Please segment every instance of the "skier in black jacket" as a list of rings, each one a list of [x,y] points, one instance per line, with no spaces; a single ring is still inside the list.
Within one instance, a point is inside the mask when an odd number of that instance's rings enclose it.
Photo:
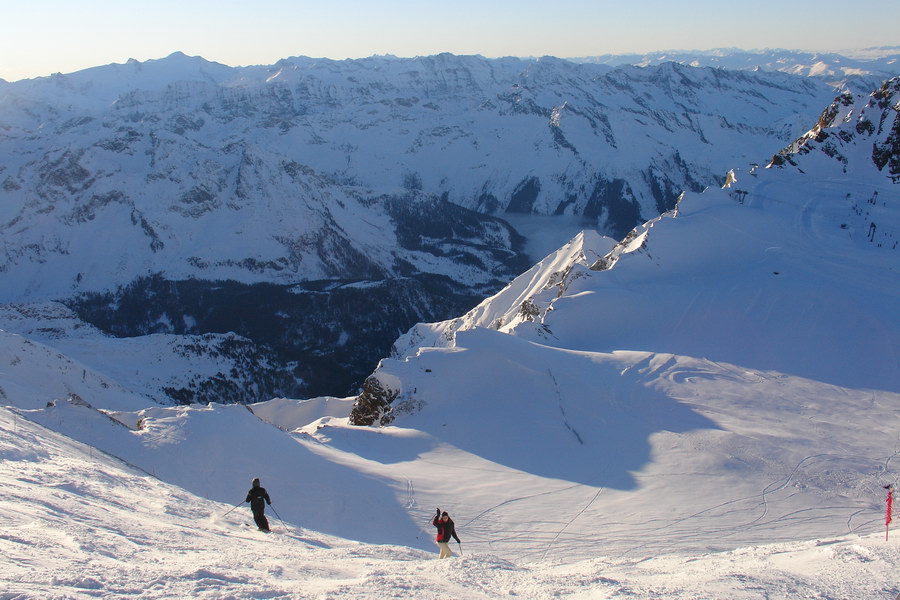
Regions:
[[[271,500],[265,488],[261,487],[259,478],[252,479],[252,487],[248,493],[245,501],[250,503],[254,519],[260,531],[270,531],[268,522],[264,514],[265,503],[271,505]]]
[[[437,529],[436,542],[440,550],[439,558],[448,558],[454,556],[449,546],[450,537],[456,539],[457,543],[461,542],[455,531],[455,526],[453,521],[445,510],[443,513],[438,509],[432,523]]]

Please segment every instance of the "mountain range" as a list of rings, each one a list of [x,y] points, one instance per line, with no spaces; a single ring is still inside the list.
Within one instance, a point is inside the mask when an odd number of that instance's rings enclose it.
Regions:
[[[58,302],[5,305],[0,340],[0,427],[4,584],[24,598],[87,598],[101,595],[277,597],[461,597],[874,598],[896,596],[900,552],[885,517],[885,485],[898,485],[897,407],[900,397],[897,159],[900,134],[900,77],[865,95],[841,95],[823,104],[796,139],[775,145],[758,167],[734,165],[720,185],[685,194],[670,208],[617,239],[587,228],[473,308],[445,321],[419,324],[403,334],[354,398],[272,399],[246,406],[156,404],[145,393],[174,367],[123,351],[125,340],[104,336]],[[463,542],[454,561],[429,561],[435,506],[451,512]],[[241,501],[252,477],[261,477],[272,495],[273,535],[254,532]],[[170,342],[161,332],[129,343]],[[197,370],[218,368],[214,358]]]
[[[675,62],[692,66],[718,67],[730,70],[757,70],[776,71],[817,78],[835,85],[843,86],[858,93],[868,93],[883,81],[896,75],[897,64],[900,59],[900,46],[868,48],[843,52],[810,52],[781,49],[746,50],[735,48],[721,48],[702,51],[698,50],[688,51],[678,50],[654,52],[646,54],[612,54],[571,60],[612,66],[627,65],[647,66],[668,62]]]
[[[0,300],[11,304],[58,302],[109,337],[238,335],[252,351],[202,350],[226,358],[215,376],[187,372],[145,393],[160,401],[255,401],[269,397],[348,393],[355,389],[395,338],[417,322],[447,318],[465,312],[585,226],[617,238],[675,205],[680,193],[721,185],[728,168],[764,162],[772,150],[795,140],[836,93],[821,80],[768,71],[742,72],[668,64],[646,67],[581,64],[555,59],[486,59],[478,56],[384,57],[344,61],[290,58],[269,66],[234,68],[177,53],[164,59],[103,66],[75,73],[0,84],[0,282]],[[244,370],[249,382],[236,387],[227,382],[235,361],[245,363],[249,351],[259,364]],[[191,336],[185,346],[203,346],[204,340]]]

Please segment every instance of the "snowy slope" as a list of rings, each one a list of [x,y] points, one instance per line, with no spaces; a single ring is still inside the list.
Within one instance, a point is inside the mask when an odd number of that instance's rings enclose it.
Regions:
[[[87,397],[98,400],[105,406],[122,410],[143,408],[148,404],[149,399],[98,373],[87,366],[64,355],[52,348],[32,341],[26,338],[0,330],[0,403],[31,409],[43,407],[49,402],[75,397]]]
[[[676,209],[637,229],[603,257],[594,259],[600,241],[583,235],[459,320],[418,326],[396,343],[394,358],[384,360],[369,381],[350,419],[423,432],[486,463],[453,471],[453,484],[444,491],[455,496],[494,547],[510,530],[532,556],[584,552],[584,530],[597,530],[596,550],[624,555],[713,548],[878,530],[881,485],[897,482],[897,406],[900,401],[900,340],[897,230],[900,214],[890,163],[872,159],[898,123],[895,82],[855,106],[868,108],[864,118],[885,126],[856,132],[856,119],[836,119],[828,135],[844,141],[844,162],[816,149],[791,154],[785,168],[738,174],[729,188],[685,197]],[[483,501],[474,492],[478,469],[527,473],[515,485],[499,476]],[[545,494],[558,494],[558,507],[547,523],[527,517]]]
[[[443,598],[450,594],[462,600],[515,597],[532,599],[629,597],[686,599],[705,598],[891,598],[900,591],[893,574],[900,560],[897,543],[885,543],[881,534],[868,536],[847,535],[808,542],[797,541],[746,548],[720,553],[593,558],[574,562],[519,561],[516,556],[476,550],[463,529],[464,556],[450,561],[434,561],[432,554],[402,546],[363,544],[319,533],[313,529],[271,519],[275,533],[265,535],[248,526],[246,506],[232,511],[230,504],[213,502],[161,481],[114,458],[29,421],[7,409],[0,409],[0,479],[5,493],[1,496],[0,581],[5,597],[32,600],[140,597],[148,599],[179,598],[352,598],[375,599],[410,597],[422,599]],[[273,504],[280,513],[286,503],[276,494]]]
[[[45,371],[75,373],[65,386],[68,392],[92,396],[95,389],[85,389],[77,377],[83,370],[104,378],[104,385],[127,390],[129,396],[137,394],[144,398],[131,406],[144,407],[148,399],[161,404],[212,401],[226,403],[240,401],[247,395],[266,395],[268,391],[259,387],[259,370],[269,368],[277,385],[280,371],[262,357],[250,341],[234,334],[175,335],[161,334],[121,338],[110,336],[81,320],[72,310],[58,303],[23,303],[0,304],[0,333],[4,340],[0,350],[13,356],[9,365],[27,367],[21,373],[52,385],[57,382],[31,370],[29,365],[37,358],[21,356],[22,348],[33,348],[48,355]],[[281,370],[280,380],[290,380],[290,374]],[[58,392],[50,397],[63,398],[67,393]]]

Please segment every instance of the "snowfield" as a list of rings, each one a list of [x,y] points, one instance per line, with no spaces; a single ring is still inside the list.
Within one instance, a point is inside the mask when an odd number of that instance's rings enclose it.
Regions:
[[[468,527],[460,527],[464,556],[437,562],[431,552],[404,546],[362,544],[272,519],[274,533],[267,535],[250,526],[246,506],[226,514],[232,506],[203,498],[163,482],[145,472],[3,409],[0,414],[0,477],[4,483],[0,514],[3,569],[0,597],[7,599],[158,598],[260,599],[507,598],[799,598],[893,598],[900,590],[895,570],[900,561],[900,544],[885,542],[882,533],[862,535],[847,533],[817,540],[786,542],[715,553],[656,555],[602,556],[577,561],[527,560],[469,541]],[[283,512],[293,501],[279,496],[279,484],[269,485],[277,511]],[[584,545],[604,535],[600,528],[595,535],[584,531]]]

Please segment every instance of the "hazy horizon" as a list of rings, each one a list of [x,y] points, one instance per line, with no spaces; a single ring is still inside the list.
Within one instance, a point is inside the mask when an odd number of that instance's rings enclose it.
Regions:
[[[860,48],[827,51],[823,50],[788,48],[752,48],[722,47],[702,49],[690,48],[677,49],[673,48],[650,50],[643,52],[624,52],[574,56],[541,55],[574,61],[607,56],[641,56],[671,53],[675,54],[708,53],[723,50],[735,50],[741,52],[754,53],[770,51],[777,51],[838,54],[842,56],[851,57],[869,53],[886,55],[891,54],[900,54],[900,46],[881,46],[883,47]],[[12,82],[51,76],[57,74],[69,74],[97,67],[115,64],[126,64],[131,61],[135,60],[141,63],[164,59],[175,54],[181,54],[234,68],[272,65],[283,59],[301,57],[326,60],[359,60],[380,56],[390,56],[401,59],[431,56],[448,52],[438,52],[431,54],[405,55],[396,55],[388,53],[372,54],[363,56],[343,57],[317,56],[305,54],[294,54],[280,57],[270,62],[262,63],[255,62],[232,64],[205,56],[189,54],[181,50],[176,49],[164,55],[150,57],[140,60],[130,56],[128,59],[88,65],[70,70],[63,71],[59,70],[44,74],[15,79],[0,78],[5,81]],[[482,54],[448,53],[461,56],[481,56],[487,59],[518,58],[526,60],[539,58],[542,56],[506,55],[486,56]]]
[[[463,55],[578,58],[611,54],[638,54],[685,49],[787,49],[811,52],[836,52],[900,44],[895,24],[900,22],[900,3],[895,0],[870,0],[864,14],[878,19],[827,16],[846,14],[846,4],[835,0],[801,0],[790,4],[761,0],[750,10],[743,4],[709,0],[686,0],[678,4],[655,0],[642,0],[626,4],[607,0],[563,0],[551,6],[535,0],[497,0],[489,4],[460,0],[450,5],[433,1],[390,0],[374,3],[361,0],[339,0],[326,4],[304,0],[265,0],[252,6],[232,1],[194,0],[190,3],[162,0],[152,4],[134,1],[87,0],[78,4],[59,0],[42,0],[10,6],[5,11],[0,46],[0,78],[10,81],[71,72],[102,65],[163,58],[176,51],[232,66],[266,65],[291,56],[309,56],[339,60],[377,55],[424,56],[447,52]]]

